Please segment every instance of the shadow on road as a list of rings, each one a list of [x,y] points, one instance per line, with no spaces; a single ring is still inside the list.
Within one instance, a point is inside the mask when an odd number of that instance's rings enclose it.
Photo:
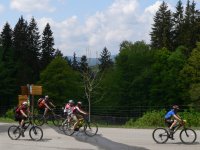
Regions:
[[[80,133],[76,133],[72,136],[77,140],[82,142],[86,142],[98,147],[99,149],[104,150],[147,150],[146,148],[134,146],[131,146],[124,144],[116,142],[113,141],[107,138],[100,136],[102,135],[97,135],[93,137],[89,137],[83,133],[82,133],[78,132]]]

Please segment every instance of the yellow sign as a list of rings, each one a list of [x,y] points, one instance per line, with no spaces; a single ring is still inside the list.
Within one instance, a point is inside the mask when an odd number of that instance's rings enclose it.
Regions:
[[[21,103],[28,100],[28,96],[26,95],[18,95],[19,106],[20,104],[21,106]]]
[[[42,95],[42,86],[37,86],[33,85],[31,86],[30,87],[30,94],[35,95]]]
[[[29,93],[28,87],[26,86],[21,86],[21,94],[24,95],[28,95]]]

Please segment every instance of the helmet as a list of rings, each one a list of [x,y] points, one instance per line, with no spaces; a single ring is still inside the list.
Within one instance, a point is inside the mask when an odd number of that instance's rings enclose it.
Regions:
[[[80,102],[76,102],[78,103],[76,104],[81,106],[82,104],[83,103],[79,101]]]
[[[45,99],[49,99],[49,96],[47,95],[46,94]]]
[[[28,104],[26,101],[21,104],[27,106]]]
[[[179,110],[179,106],[177,105],[173,105],[172,109],[173,108],[175,110]]]
[[[69,103],[74,104],[74,101],[73,100],[69,100]]]

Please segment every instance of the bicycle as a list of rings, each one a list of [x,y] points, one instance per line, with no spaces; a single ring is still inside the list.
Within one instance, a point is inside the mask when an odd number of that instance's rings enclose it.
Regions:
[[[38,141],[42,139],[43,137],[43,131],[40,127],[36,126],[33,124],[31,119],[29,118],[27,122],[25,122],[23,127],[22,129],[19,125],[17,126],[18,125],[13,125],[8,128],[8,135],[12,140],[16,140],[20,138],[20,136],[23,136],[24,138],[24,133],[29,127],[30,126],[31,126],[29,130],[29,135],[32,140]]]
[[[45,117],[42,115],[38,115],[34,117],[34,122],[37,126],[41,126],[45,123],[49,124],[48,123],[48,121],[52,121],[55,126],[59,127],[61,123],[62,119],[63,118],[59,115],[55,114],[53,109],[51,109],[50,112],[52,114],[48,114],[47,117]]]
[[[174,139],[174,135],[178,130],[179,129],[182,127],[184,128],[180,131],[179,137],[182,142],[182,143],[187,144],[192,144],[196,141],[197,135],[196,133],[193,129],[189,128],[188,128],[184,125],[186,124],[186,120],[183,120],[182,123],[178,123],[177,125],[173,127],[173,132],[170,132],[168,129],[160,127],[155,129],[152,134],[152,136],[155,142],[161,144],[165,143],[167,142],[169,138],[173,140]]]
[[[89,118],[84,117],[80,119],[78,120],[80,120],[79,124],[78,124],[76,129],[73,129],[73,127],[75,122],[72,118],[68,123],[67,118],[62,125],[62,128],[64,129],[62,129],[65,134],[70,136],[74,134],[76,132],[80,132],[82,127],[84,128],[82,129],[83,131],[86,135],[91,137],[96,135],[98,131],[98,125],[95,123],[90,121],[90,123],[88,119]]]

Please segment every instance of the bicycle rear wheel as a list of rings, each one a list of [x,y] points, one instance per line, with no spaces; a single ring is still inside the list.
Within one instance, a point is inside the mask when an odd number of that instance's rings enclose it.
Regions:
[[[88,122],[84,127],[84,130],[85,134],[89,136],[93,136],[97,134],[98,130],[98,125],[97,124],[92,122]]]
[[[152,136],[153,138],[156,143],[162,144],[166,142],[167,142],[167,141],[169,137],[168,131],[166,129],[162,128],[157,128],[153,131]]]
[[[12,140],[16,140],[20,137],[21,133],[21,131],[19,127],[20,126],[18,126],[12,125],[14,126],[10,126],[8,130],[8,135]]]
[[[181,141],[185,144],[191,144],[195,142],[197,137],[196,133],[193,129],[185,128],[187,129],[183,129],[180,133],[180,137]]]
[[[34,123],[38,126],[42,126],[45,122],[44,117],[41,115],[37,115],[39,116],[34,116],[34,119],[33,117]]]
[[[29,131],[29,136],[30,136],[32,140],[38,141],[42,139],[43,135],[43,132],[41,128],[37,126],[32,126],[30,130]]]

